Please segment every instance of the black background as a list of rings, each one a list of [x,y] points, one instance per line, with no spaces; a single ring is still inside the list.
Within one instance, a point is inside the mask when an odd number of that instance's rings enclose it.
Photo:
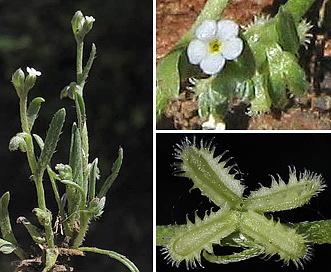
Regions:
[[[97,55],[85,88],[85,94],[90,142],[90,162],[98,156],[102,181],[108,176],[113,162],[116,158],[119,144],[124,148],[123,166],[118,178],[108,194],[105,211],[100,220],[91,223],[84,245],[113,250],[125,255],[133,261],[141,271],[152,271],[152,81],[152,2],[147,0],[135,1],[84,1],[40,0],[22,1],[0,1],[0,168],[0,194],[10,190],[11,198],[9,209],[14,230],[17,238],[22,245],[27,247],[32,243],[23,227],[14,223],[18,216],[24,216],[34,222],[35,218],[31,212],[37,205],[34,185],[29,179],[30,174],[25,155],[19,152],[9,152],[8,145],[10,138],[20,131],[18,98],[10,82],[12,73],[20,66],[25,72],[26,66],[33,67],[42,72],[34,88],[30,91],[29,100],[42,95],[46,100],[42,107],[33,132],[44,138],[52,116],[61,106],[67,109],[67,118],[56,153],[52,161],[52,166],[59,162],[66,163],[68,158],[70,127],[75,119],[75,111],[72,101],[59,99],[60,90],[75,79],[76,44],[72,33],[70,21],[75,11],[80,10],[86,15],[92,16],[96,19],[93,30],[86,36],[84,62],[85,64],[93,41],[97,47]],[[76,271],[128,271],[125,267],[116,261],[90,253],[86,258],[76,257],[71,261]],[[15,260],[15,255],[6,256],[0,254],[0,271],[12,271],[11,262]],[[48,179],[45,183],[48,209],[55,211],[56,206]]]
[[[157,183],[156,192],[157,196],[156,219],[157,225],[178,224],[184,224],[186,213],[192,221],[196,209],[201,218],[206,210],[210,210],[214,206],[205,197],[201,196],[198,190],[189,191],[193,183],[188,179],[174,176],[172,165],[175,160],[173,156],[174,145],[179,143],[187,136],[191,141],[195,135],[197,143],[202,138],[206,140],[214,137],[213,141],[216,145],[216,155],[220,154],[226,150],[230,150],[223,158],[234,157],[229,165],[236,163],[240,170],[246,186],[245,194],[259,187],[259,183],[270,187],[271,179],[269,175],[279,175],[287,182],[289,173],[288,166],[295,166],[298,171],[309,170],[323,175],[326,184],[330,184],[331,176],[330,160],[331,140],[331,135],[326,133],[246,133],[202,134],[157,134],[157,146],[156,153],[157,157],[156,172]],[[331,208],[330,189],[326,188],[319,196],[312,199],[309,204],[295,210],[274,213],[274,218],[280,218],[282,222],[295,222],[319,220],[331,217]],[[225,265],[216,265],[203,261],[204,269],[198,269],[194,271],[263,271],[274,270],[295,271],[296,267],[292,264],[288,267],[282,267],[282,262],[275,262],[276,258],[266,261],[258,257],[246,261]],[[328,258],[330,251],[330,245],[314,245],[314,256],[312,262],[306,263],[304,271],[316,271],[317,267],[326,267],[328,263]],[[158,247],[157,254],[157,272],[186,271],[184,262],[177,268],[173,268],[165,263]],[[225,254],[232,254],[231,250]]]

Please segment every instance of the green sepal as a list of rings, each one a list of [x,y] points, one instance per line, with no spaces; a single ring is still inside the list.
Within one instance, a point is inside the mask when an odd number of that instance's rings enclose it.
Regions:
[[[123,158],[123,150],[120,146],[118,153],[118,156],[112,167],[111,172],[112,172],[105,181],[102,186],[98,194],[98,198],[100,199],[105,196],[117,177],[121,167]]]
[[[21,99],[25,97],[27,95],[25,91],[24,92],[25,79],[25,75],[22,69],[20,68],[16,70],[12,76],[12,82],[14,86],[18,96]]]
[[[47,133],[43,150],[41,152],[39,159],[37,163],[36,171],[36,175],[42,176],[54,153],[57,145],[65,119],[65,117],[66,113],[64,107],[56,112],[51,122],[49,129]]]
[[[106,197],[105,196],[100,199],[98,198],[93,198],[90,202],[88,208],[89,213],[90,211],[91,217],[95,218],[95,219],[99,217],[103,214],[103,210],[105,205],[106,199]]]
[[[9,254],[13,253],[16,248],[16,246],[10,242],[6,241],[7,240],[0,239],[0,252],[4,254]]]
[[[33,99],[29,105],[29,106],[27,110],[27,117],[29,129],[31,131],[35,121],[38,115],[39,111],[41,107],[41,103],[45,102],[45,100],[41,97],[37,97]]]
[[[71,82],[68,86],[64,87],[60,93],[60,99],[66,98],[67,97],[73,100],[74,100],[74,97],[77,90],[77,86],[78,86],[76,82]]]
[[[298,51],[300,46],[300,42],[295,23],[292,14],[287,12],[284,12],[282,7],[281,6],[277,15],[277,21],[276,28],[278,36],[278,42],[281,46],[284,51],[287,51],[292,53],[293,54],[297,54]]]

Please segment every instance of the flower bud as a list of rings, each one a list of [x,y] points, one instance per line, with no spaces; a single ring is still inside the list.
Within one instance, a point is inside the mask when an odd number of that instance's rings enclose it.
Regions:
[[[91,213],[92,217],[96,218],[100,217],[103,213],[104,205],[105,207],[106,198],[105,196],[100,199],[98,198],[93,198],[89,204],[88,211]]]
[[[86,16],[84,17],[83,13],[81,11],[77,11],[74,15],[71,22],[73,32],[76,38],[77,39],[81,41],[85,36],[88,32],[89,33],[93,26],[93,22],[96,20],[91,16]]]
[[[18,134],[11,138],[9,145],[9,150],[11,151],[15,151],[19,149],[20,149],[21,152],[26,152],[26,144],[23,133],[18,133]]]
[[[79,88],[79,84],[78,86],[76,82],[71,82],[69,85],[63,88],[60,94],[60,99],[68,97],[71,99],[74,99],[75,94]]]
[[[25,77],[24,73],[21,68],[20,68],[16,70],[12,76],[12,82],[16,90],[19,97],[21,97],[21,95],[24,91],[24,85]]]
[[[85,20],[85,19],[81,11],[77,11],[74,15],[71,21],[72,28],[74,35],[76,35],[80,32],[83,27]]]
[[[55,167],[55,169],[59,172],[59,176],[61,180],[72,180],[72,169],[69,165],[65,165],[61,163],[62,164],[57,164]]]
[[[90,16],[85,16],[85,19],[82,31],[83,31],[83,32],[85,36],[88,32],[89,33],[93,26],[93,24],[95,21],[94,17]]]
[[[28,74],[25,80],[25,92],[28,92],[35,84],[37,76],[40,76],[41,74],[41,72],[36,70],[33,68],[27,67],[26,69],[28,73]]]

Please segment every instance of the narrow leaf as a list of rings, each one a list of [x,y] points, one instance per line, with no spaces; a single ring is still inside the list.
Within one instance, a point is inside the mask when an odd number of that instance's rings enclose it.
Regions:
[[[27,115],[29,130],[31,131],[38,114],[41,107],[41,103],[45,102],[45,100],[41,97],[35,97],[31,102],[27,110]]]
[[[99,175],[98,162],[98,158],[97,158],[92,162],[91,166],[89,178],[89,182],[88,197],[88,202],[89,202],[95,197],[95,193],[96,181],[98,179]]]
[[[75,100],[76,104],[77,116],[80,129],[81,128],[82,128],[86,120],[85,102],[84,101],[82,96],[77,92],[75,95],[76,99]]]
[[[40,157],[37,163],[36,174],[42,176],[54,153],[59,139],[65,118],[66,113],[64,107],[56,112],[51,122],[50,127],[47,133],[45,141],[44,147],[40,155]]]
[[[106,194],[112,185],[118,175],[119,172],[122,164],[123,156],[123,150],[121,147],[119,148],[118,157],[114,163],[111,170],[112,172],[109,176],[105,181],[100,190],[98,196],[98,198],[101,198],[106,195]]]
[[[76,183],[72,181],[68,180],[61,180],[60,182],[66,185],[74,188],[77,189],[83,199],[85,198],[85,194],[83,189]]]
[[[37,134],[33,134],[33,136],[38,145],[41,151],[42,149],[43,151],[44,146],[44,142],[42,138],[38,135]]]
[[[72,169],[73,175],[73,180],[82,187],[82,178],[83,180],[82,172],[83,174],[82,165],[82,148],[81,137],[80,132],[75,123],[74,122],[72,129],[72,140],[70,153],[70,157],[69,164]]]
[[[3,238],[9,242],[15,245],[18,245],[17,241],[13,233],[11,225],[8,211],[8,207],[10,199],[10,192],[5,192],[0,199],[0,227],[2,235]]]

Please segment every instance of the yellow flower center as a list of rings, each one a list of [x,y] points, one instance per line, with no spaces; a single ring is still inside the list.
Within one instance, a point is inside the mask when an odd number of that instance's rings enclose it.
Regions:
[[[220,41],[216,39],[212,41],[209,44],[209,51],[212,53],[219,53],[221,50],[222,46]]]

